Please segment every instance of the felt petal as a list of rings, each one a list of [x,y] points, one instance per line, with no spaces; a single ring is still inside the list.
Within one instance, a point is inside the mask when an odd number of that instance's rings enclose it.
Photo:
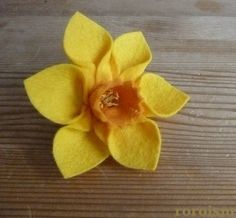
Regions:
[[[111,47],[110,49],[105,55],[99,64],[98,69],[97,67],[96,78],[96,83],[105,83],[112,80],[113,76],[112,68],[111,63]]]
[[[87,102],[89,93],[94,86],[95,84],[95,76],[96,70],[95,66],[91,65],[89,65],[85,67],[78,67],[81,72],[82,72],[83,78],[83,99],[85,103]]]
[[[76,12],[72,17],[69,22],[66,28],[64,38],[64,48],[66,53],[71,60],[75,63],[80,66],[84,66],[94,64],[92,65],[98,66],[98,65],[102,59],[106,54],[106,53],[110,51],[112,44],[112,39],[109,33],[102,27],[87,17],[78,12]]]
[[[70,123],[70,127],[83,131],[87,131],[86,132],[91,130],[91,124],[92,120],[91,115],[89,108],[88,108],[84,106],[82,109],[82,110],[79,116],[75,118],[71,124]]]
[[[47,68],[32,76],[28,78],[24,81],[25,88],[31,102],[38,111],[44,116],[50,120],[57,123],[62,124],[66,124],[79,115],[81,110],[83,97],[83,79],[81,73],[78,68],[74,65],[68,64],[60,64]]]
[[[68,126],[60,129],[55,136],[53,144],[53,154],[58,167],[65,178],[69,178],[83,173],[95,167],[103,161],[109,156],[109,152],[107,146],[101,142],[93,132],[84,132],[71,128]]]
[[[189,101],[190,97],[182,91],[176,88],[169,83],[163,78],[162,77],[152,73],[145,73],[141,78],[139,85],[140,87],[140,94],[143,98],[147,106],[150,110],[152,112],[156,115],[162,117],[169,117],[175,114],[184,107],[184,105]]]
[[[110,152],[114,159],[118,161],[121,164],[127,167],[132,168],[139,169],[154,170],[156,167],[159,159],[161,147],[161,138],[160,133],[158,127],[156,123],[150,120],[146,119],[145,121],[121,127],[111,128],[108,138],[108,144]]]
[[[109,128],[107,123],[100,121],[95,118],[93,121],[94,126],[93,124],[93,126],[95,134],[99,137],[98,138],[106,144],[107,144],[107,139],[109,131]]]
[[[118,70],[121,74],[121,78],[125,81],[130,80],[134,80],[140,76],[144,71],[146,67],[150,62],[152,57],[150,49],[142,33],[140,32],[130,32],[132,33],[127,33],[122,35],[115,40],[112,52],[112,54],[115,60],[117,67]]]

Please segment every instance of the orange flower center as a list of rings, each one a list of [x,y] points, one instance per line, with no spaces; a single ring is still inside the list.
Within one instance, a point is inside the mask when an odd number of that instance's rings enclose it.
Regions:
[[[141,105],[141,100],[139,96],[138,97],[138,92],[137,88],[133,86],[132,82],[128,82],[121,84],[117,84],[113,83],[109,84],[101,85],[94,89],[89,98],[90,104],[94,115],[103,122],[107,122],[115,124],[120,125],[124,123],[129,122],[133,119],[139,117],[143,111]]]

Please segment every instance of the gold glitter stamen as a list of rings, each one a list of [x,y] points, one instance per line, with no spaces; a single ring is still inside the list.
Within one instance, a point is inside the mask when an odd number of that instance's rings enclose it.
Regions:
[[[108,90],[102,95],[100,99],[101,103],[101,105],[100,103],[101,108],[108,107],[108,108],[113,107],[115,107],[119,105],[119,96],[118,92],[115,91],[111,89]]]

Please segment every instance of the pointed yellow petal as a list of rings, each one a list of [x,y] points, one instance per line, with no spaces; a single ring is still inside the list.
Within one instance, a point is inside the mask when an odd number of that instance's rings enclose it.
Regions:
[[[72,17],[67,25],[64,37],[64,48],[66,53],[71,60],[75,63],[80,66],[85,66],[94,65],[98,67],[97,80],[110,80],[111,78],[110,66],[109,65],[111,53],[112,42],[112,38],[108,32],[102,27],[87,17],[78,12],[76,12]]]
[[[47,68],[36,74],[28,78],[24,82],[25,88],[31,102],[38,111],[44,116],[50,120],[57,123],[62,124],[67,124],[77,116],[79,115],[81,110],[83,97],[83,79],[79,70],[75,65],[67,64],[60,64]]]
[[[53,148],[53,154],[58,167],[65,178],[69,178],[83,173],[97,166],[109,156],[109,152],[107,146],[101,142],[93,132],[84,132],[71,128],[68,126],[60,129],[57,133],[54,139]]]
[[[109,134],[108,139],[108,145],[112,156],[116,160],[121,164],[127,167],[132,168],[139,169],[154,170],[156,167],[159,159],[161,147],[161,139],[158,127],[156,123],[150,120],[145,119],[145,121],[131,125],[124,126],[122,127],[112,128]]]
[[[169,117],[175,114],[184,107],[184,106],[188,101],[190,98],[189,96],[180,90],[176,88],[169,83],[163,78],[155,74],[151,73],[147,73],[142,76],[139,84],[140,88],[140,95],[143,97],[144,101],[149,109],[156,115],[162,117]]]
[[[82,110],[79,116],[74,119],[70,125],[71,128],[72,126],[72,128],[87,132],[91,130],[91,125],[92,119],[91,114],[89,108],[88,108],[84,106],[83,106]]]
[[[121,78],[125,81],[130,80],[134,80],[138,78],[144,71],[146,67],[150,62],[152,57],[150,49],[142,33],[140,32],[132,32],[130,33],[124,34],[119,37],[115,40],[112,52],[112,54],[115,60],[118,70],[121,74]]]

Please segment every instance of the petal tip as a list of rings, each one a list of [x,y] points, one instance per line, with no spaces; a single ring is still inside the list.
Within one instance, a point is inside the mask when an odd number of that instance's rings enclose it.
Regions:
[[[188,103],[191,99],[190,95],[189,95],[185,93],[186,97],[186,103]]]

